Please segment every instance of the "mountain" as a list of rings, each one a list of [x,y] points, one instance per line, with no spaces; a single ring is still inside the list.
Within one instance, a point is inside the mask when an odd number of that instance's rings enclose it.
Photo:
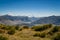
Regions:
[[[2,15],[4,16],[0,16],[0,20],[4,20],[2,19],[6,20],[10,20],[13,21],[17,20],[26,21],[30,21],[28,17],[26,16],[16,16],[6,15]]]
[[[30,17],[31,22],[33,22],[39,19],[39,17]]]
[[[25,25],[28,25],[33,21],[37,20],[37,18],[25,16],[16,16],[6,15],[2,15],[4,16],[0,16],[0,23],[4,24],[13,25],[17,25],[15,24],[23,25],[21,24]]]
[[[32,26],[38,24],[49,24],[60,25],[60,16],[55,16],[43,17],[34,17],[22,16],[15,16],[7,15],[3,15],[1,16],[0,17],[0,23],[10,25],[18,25],[16,24],[23,25],[27,25]]]
[[[43,17],[38,19],[40,20],[37,20],[31,23],[31,24],[35,24],[33,25],[38,24],[49,24],[60,25],[60,16],[50,16],[48,17]]]

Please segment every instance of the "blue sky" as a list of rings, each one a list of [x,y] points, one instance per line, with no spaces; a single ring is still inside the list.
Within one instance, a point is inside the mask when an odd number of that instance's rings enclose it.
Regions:
[[[7,14],[15,16],[29,16],[42,17],[47,16],[56,15],[60,16],[60,0],[0,0],[0,15],[4,15]]]

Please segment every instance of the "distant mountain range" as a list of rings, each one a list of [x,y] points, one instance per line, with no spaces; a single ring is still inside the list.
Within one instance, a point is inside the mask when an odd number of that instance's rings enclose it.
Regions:
[[[6,15],[2,15],[4,16],[0,16],[0,23],[10,25],[17,25],[15,24],[23,25],[21,24],[25,25],[29,25],[28,24],[30,25],[31,22],[35,21],[39,18],[34,17],[22,16],[16,16]]]
[[[0,22],[1,24],[14,25],[18,25],[16,24],[23,25],[30,25],[43,24],[51,24],[60,25],[60,16],[55,16],[43,17],[40,18],[39,16],[39,18],[35,17],[21,16],[16,16],[6,15],[2,15],[4,16],[0,16]]]
[[[60,25],[60,16],[48,16],[50,17],[46,17],[38,18],[40,19],[33,22],[31,23],[34,24],[49,24]]]

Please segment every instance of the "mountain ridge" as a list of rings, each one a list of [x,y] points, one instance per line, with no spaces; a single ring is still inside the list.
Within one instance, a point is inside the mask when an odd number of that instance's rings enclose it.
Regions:
[[[0,23],[11,25],[14,25],[19,24],[20,25],[25,24],[29,25],[42,24],[51,24],[60,25],[60,16],[56,16],[52,15],[54,16],[42,17],[40,17],[36,18],[38,17],[34,17],[22,16],[15,16],[7,15],[4,15],[0,16]]]
[[[33,24],[51,24],[60,25],[60,16],[50,16],[48,17],[43,17],[38,20],[34,22],[31,23]]]

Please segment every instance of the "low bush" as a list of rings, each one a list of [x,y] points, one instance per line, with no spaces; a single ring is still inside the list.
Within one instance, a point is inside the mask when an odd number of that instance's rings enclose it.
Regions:
[[[36,33],[32,36],[36,37],[40,37],[40,33]]]
[[[57,32],[60,32],[60,27],[59,26],[55,26],[48,32],[48,34],[52,35]]]
[[[54,33],[59,31],[60,29],[60,27],[58,26],[56,26],[52,29],[51,30],[49,33]]]
[[[32,29],[36,31],[41,31],[43,29],[42,26],[33,26]]]
[[[42,31],[47,29],[53,26],[51,24],[47,24],[42,26],[37,25],[39,26],[33,26],[32,29],[34,29],[36,31]]]
[[[43,38],[47,35],[44,33],[40,33],[42,34],[38,33],[36,33],[32,36],[37,37],[39,37]]]
[[[57,35],[52,38],[52,40],[60,40],[60,33],[57,34]]]
[[[8,40],[8,38],[1,35],[0,36],[0,40]]]
[[[52,30],[53,33],[58,32],[59,27],[57,26],[55,26]]]
[[[10,31],[9,29],[8,34],[12,35],[15,34],[15,30],[13,29],[11,30]]]
[[[22,31],[22,28],[20,28],[19,31]]]
[[[16,27],[15,25],[15,29],[18,30],[20,30],[18,29],[20,28],[18,24]]]
[[[0,29],[0,33],[5,33],[5,30]]]
[[[12,29],[14,27],[10,26],[4,26],[6,27],[2,27],[1,29],[8,30]]]
[[[24,29],[28,29],[30,27],[27,26],[23,26]]]
[[[47,35],[43,32],[43,33],[40,34],[40,37],[43,38]]]

